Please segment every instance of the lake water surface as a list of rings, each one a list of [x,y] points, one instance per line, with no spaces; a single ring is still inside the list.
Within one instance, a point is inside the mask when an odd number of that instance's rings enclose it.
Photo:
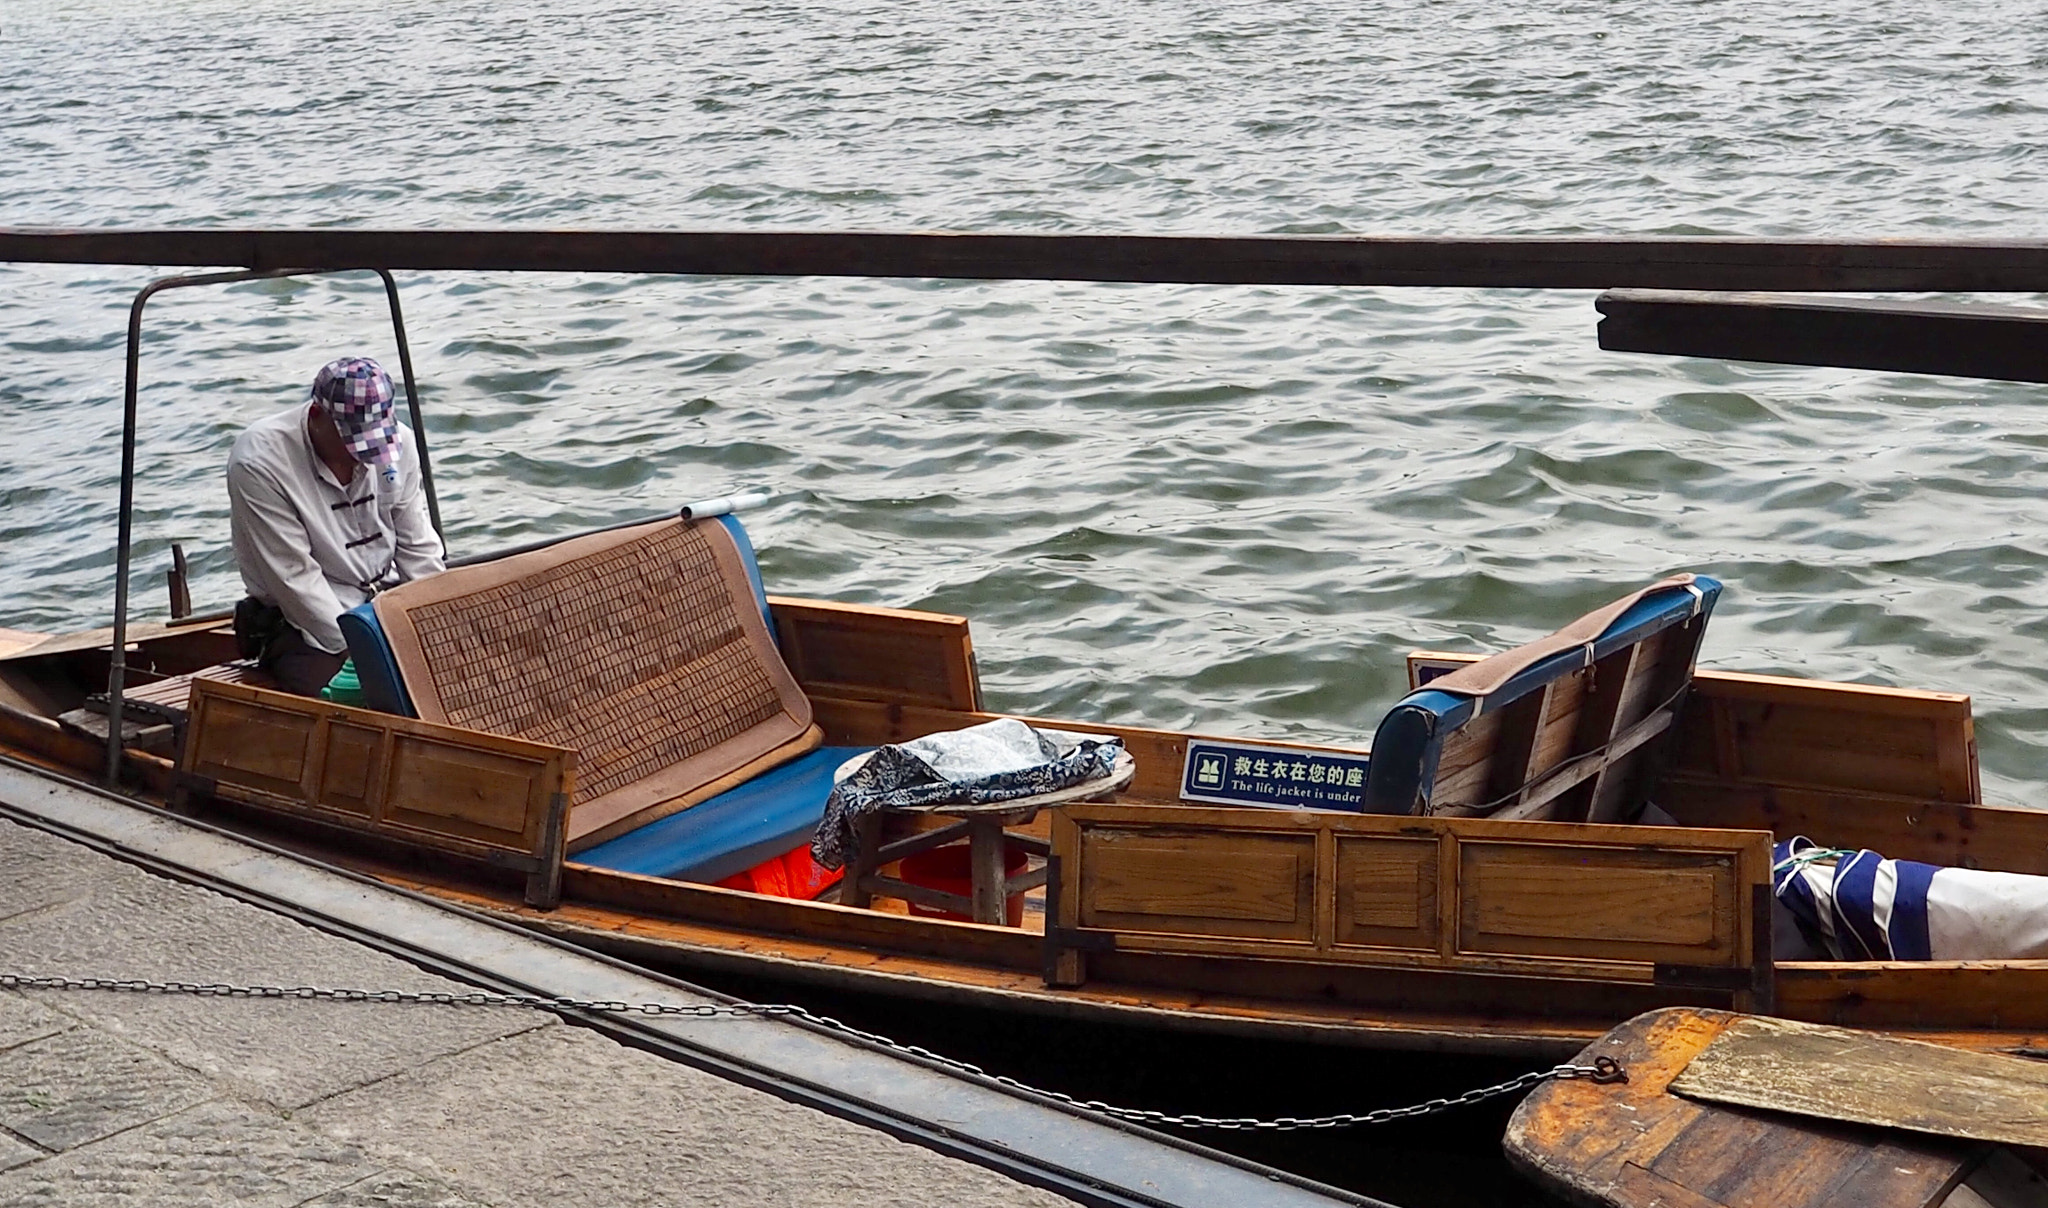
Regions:
[[[647,513],[750,485],[775,493],[749,520],[772,590],[969,614],[994,708],[1360,743],[1401,690],[1407,649],[1511,645],[1670,569],[1698,569],[1730,584],[1705,643],[1709,665],[1971,693],[1990,797],[2048,805],[2048,397],[2040,387],[1599,353],[1589,293],[421,274],[401,276],[451,544],[458,553]],[[0,224],[512,226],[1442,234],[1617,233],[2038,238],[2048,233],[2048,4],[1975,0],[1759,5],[1710,0],[912,4],[859,0],[803,4],[13,0],[0,7]],[[46,631],[108,622],[124,316],[146,268],[0,267],[0,625]],[[170,541],[193,552],[203,605],[235,597],[220,464],[243,424],[299,400],[319,363],[357,350],[395,362],[374,279],[322,279],[179,293],[154,302],[143,366],[138,599],[158,616]]]

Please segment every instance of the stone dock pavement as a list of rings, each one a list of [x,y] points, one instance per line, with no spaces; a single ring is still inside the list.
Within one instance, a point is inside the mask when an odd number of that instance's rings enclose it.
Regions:
[[[987,1170],[632,1048],[533,1009],[234,999],[59,990],[0,993],[0,1205],[208,1205],[453,1208],[487,1205],[947,1205],[1066,1205],[1070,1201]],[[215,982],[433,990],[467,989],[393,957],[236,900],[161,877],[41,831],[0,820],[0,968],[8,972]]]

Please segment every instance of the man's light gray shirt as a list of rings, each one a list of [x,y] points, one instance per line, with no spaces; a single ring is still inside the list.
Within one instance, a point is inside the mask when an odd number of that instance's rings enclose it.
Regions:
[[[339,614],[371,597],[379,589],[442,571],[445,551],[428,518],[412,433],[402,425],[396,483],[387,483],[379,467],[359,466],[349,484],[340,483],[315,452],[307,426],[307,402],[253,424],[236,440],[227,463],[233,553],[249,594],[277,606],[313,647],[335,654],[347,648],[336,621]]]

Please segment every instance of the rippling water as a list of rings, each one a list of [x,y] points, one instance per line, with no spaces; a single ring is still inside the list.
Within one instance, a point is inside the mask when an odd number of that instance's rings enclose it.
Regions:
[[[971,614],[989,697],[1000,708],[1356,742],[1402,689],[1406,649],[1511,644],[1666,570],[1700,569],[1731,584],[1706,642],[1712,665],[1971,692],[1990,795],[2039,804],[2048,768],[2048,417],[2040,387],[1600,354],[1587,293],[416,274],[401,277],[452,546],[464,553],[761,484],[777,502],[749,518],[774,589]],[[648,4],[13,0],[0,9],[0,225],[365,224],[1419,233],[1657,233],[2041,237],[2048,229],[2048,5],[1920,0],[1768,7],[1706,0],[1043,4]],[[109,610],[123,322],[146,270],[0,265],[0,625],[43,630],[104,624]],[[349,350],[392,358],[375,280],[319,279],[170,295],[153,304],[143,371],[139,591],[157,613],[169,541],[194,551],[202,601],[235,595],[219,466],[239,427],[300,397],[319,363]]]

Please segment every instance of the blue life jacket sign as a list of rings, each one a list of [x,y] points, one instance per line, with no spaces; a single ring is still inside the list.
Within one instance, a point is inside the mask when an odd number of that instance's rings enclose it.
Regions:
[[[1364,753],[1342,753],[1192,738],[1188,744],[1179,796],[1182,801],[1249,806],[1357,811],[1362,810],[1369,757]]]

